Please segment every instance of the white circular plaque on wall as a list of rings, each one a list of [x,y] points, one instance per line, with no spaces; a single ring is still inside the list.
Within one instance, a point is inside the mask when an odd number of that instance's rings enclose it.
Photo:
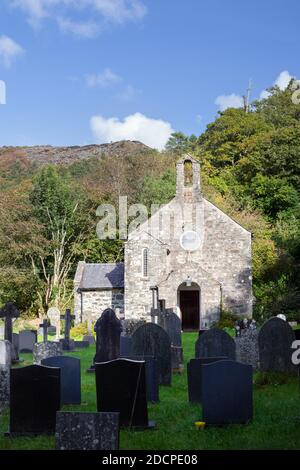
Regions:
[[[190,251],[191,252],[195,251],[199,249],[201,244],[201,240],[200,237],[198,233],[194,231],[186,231],[181,235],[180,240],[180,244],[182,248],[186,251]]]

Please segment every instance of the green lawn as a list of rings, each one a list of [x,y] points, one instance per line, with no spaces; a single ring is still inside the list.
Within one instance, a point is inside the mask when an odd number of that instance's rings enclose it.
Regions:
[[[186,367],[183,375],[173,375],[173,382],[172,387],[160,387],[160,403],[155,405],[149,405],[149,419],[156,421],[156,430],[134,432],[126,430],[121,430],[120,449],[171,450],[218,449],[300,449],[300,400],[298,382],[295,377],[287,384],[275,386],[254,387],[254,416],[253,423],[246,426],[229,426],[221,428],[208,428],[199,432],[194,426],[194,422],[201,418],[201,408],[197,405],[189,405],[187,397]],[[95,378],[93,374],[87,374],[86,369],[90,366],[94,353],[94,348],[90,348],[77,353],[69,354],[81,358],[82,368],[82,406],[64,407],[69,410],[96,411]],[[8,428],[8,416],[3,414],[0,418],[0,449],[54,449],[54,437],[18,438],[11,439],[2,435]],[[197,334],[187,333],[183,335],[185,361],[194,356],[194,344]],[[31,355],[21,355],[25,360],[22,365],[27,365],[31,363]]]

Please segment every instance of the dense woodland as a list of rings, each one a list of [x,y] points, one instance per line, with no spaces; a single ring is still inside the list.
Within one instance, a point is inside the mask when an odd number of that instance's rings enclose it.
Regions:
[[[292,82],[285,92],[273,87],[268,98],[252,103],[250,110],[229,109],[219,114],[200,136],[187,136],[179,132],[172,135],[164,152],[144,151],[139,154],[97,157],[66,164],[39,165],[24,157],[20,149],[3,148],[0,157],[0,305],[9,300],[15,301],[25,316],[42,315],[52,304],[63,308],[72,304],[72,283],[78,260],[93,262],[121,261],[123,257],[123,242],[119,240],[100,241],[96,234],[96,207],[103,202],[117,204],[119,195],[127,195],[129,203],[142,202],[148,205],[168,202],[175,194],[175,162],[182,153],[188,152],[201,162],[203,195],[253,233],[253,264],[255,307],[255,317],[259,322],[275,314],[284,313],[291,320],[300,320],[300,276],[299,271],[300,249],[300,106],[292,102]]]

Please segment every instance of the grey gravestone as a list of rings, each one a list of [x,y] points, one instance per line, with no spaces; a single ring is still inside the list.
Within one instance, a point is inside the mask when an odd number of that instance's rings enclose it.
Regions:
[[[37,343],[37,332],[34,330],[24,330],[19,333],[19,351],[25,353],[32,353],[34,348],[35,343]]]
[[[13,361],[18,362],[20,361],[19,356],[19,335],[17,333],[13,333],[13,347],[12,349]]]
[[[97,363],[110,361],[115,359],[119,357],[120,353],[120,337],[122,329],[121,323],[112,309],[109,308],[104,310],[101,316],[97,321],[95,325],[94,329],[96,333],[96,353],[94,357],[94,364]],[[93,365],[90,370],[93,370]]]
[[[60,338],[60,334],[61,326],[60,321],[61,314],[59,309],[55,307],[50,307],[47,312],[47,317],[49,318],[52,325],[55,326],[56,330],[55,332],[56,334],[56,339],[58,342]]]
[[[70,337],[70,331],[72,326],[72,322],[75,318],[75,315],[72,315],[70,309],[66,309],[65,314],[60,317],[61,319],[65,321],[64,334],[64,338],[62,341],[62,346],[63,350],[72,351],[75,347],[74,342]]]
[[[295,333],[287,322],[277,317],[273,317],[264,323],[259,332],[258,340],[259,348],[259,358],[261,371],[269,372],[270,371],[276,372],[295,373],[297,372],[297,367],[293,364],[291,359],[293,351],[291,348],[292,344],[295,340]]]
[[[80,363],[80,359],[72,357],[64,356],[55,356],[53,357],[49,357],[45,359],[42,359],[41,364],[49,367],[53,367],[60,368],[61,372],[60,378],[61,384],[61,405],[68,405],[73,404],[77,405],[81,404],[81,378]]]
[[[201,366],[204,364],[208,364],[219,361],[228,359],[225,357],[212,357],[210,358],[202,358],[192,359],[188,362],[187,366],[187,370],[188,392],[189,402],[201,403]]]
[[[9,341],[5,340],[1,340],[0,343],[0,365],[6,367],[10,367],[12,362],[12,356],[11,345]]]
[[[10,372],[10,368],[12,361],[12,351],[11,344],[7,340],[2,340],[0,343],[0,411],[6,408],[9,404],[9,386]]]
[[[105,450],[110,451],[119,449],[119,413],[110,412],[106,413],[78,412],[58,412],[56,420],[56,450]]]
[[[163,311],[159,318],[159,324],[168,334],[170,338],[172,346],[181,347],[182,345],[182,340],[181,335],[182,327],[180,318],[172,310],[168,310],[168,309]]]
[[[88,344],[90,345],[94,345],[95,343],[95,339],[93,335],[86,335],[83,337],[83,341],[86,342],[90,343]]]
[[[252,389],[252,366],[241,364],[237,362],[229,360],[225,360],[201,366],[201,387],[202,409],[202,420],[208,425],[245,424],[252,420],[253,412]]]
[[[169,337],[163,328],[153,323],[146,323],[138,328],[132,335],[132,355],[141,357],[148,356],[152,356],[157,359],[159,379],[159,384],[168,386],[171,385],[171,342]]]
[[[38,435],[44,433],[48,434],[55,432],[55,427],[56,413],[60,408],[60,369],[36,365],[32,365],[27,367],[11,369],[10,374],[10,426],[9,435],[26,435],[31,434]]]
[[[146,390],[145,365],[145,361],[133,361],[121,358],[113,361],[95,364],[96,378],[97,404],[97,410],[101,412],[120,412],[120,426],[129,427],[153,427],[153,423],[148,423],[148,416]]]
[[[236,348],[235,344],[234,339],[230,336],[224,331],[216,328],[213,328],[203,333],[197,340],[195,346],[195,357],[217,357],[224,356],[230,359],[235,360],[236,356]]]
[[[126,357],[122,357],[130,360],[139,361],[145,361],[146,388],[147,390],[147,401],[153,403],[159,402],[159,387],[158,372],[157,361],[154,357],[150,356],[128,356]]]
[[[37,343],[34,345],[33,356],[33,363],[38,365],[41,364],[42,359],[45,359],[49,357],[58,356],[62,354],[61,344],[57,342],[49,342],[49,341],[45,343]]]
[[[236,355],[237,361],[242,363],[251,365],[255,370],[258,369],[259,363],[258,335],[259,334],[258,330],[254,329],[245,329],[241,331],[241,335],[235,338],[236,348]]]
[[[120,357],[127,357],[131,355],[132,342],[132,338],[129,336],[121,335],[120,338]]]
[[[0,340],[4,339],[4,335],[5,331],[4,325],[1,324],[0,327]]]

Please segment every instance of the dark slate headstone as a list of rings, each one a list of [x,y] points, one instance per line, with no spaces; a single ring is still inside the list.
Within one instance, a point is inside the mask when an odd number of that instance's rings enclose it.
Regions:
[[[55,432],[56,413],[60,408],[60,369],[34,365],[28,367],[11,369],[10,374],[10,435],[53,433]]]
[[[159,317],[159,324],[168,334],[170,338],[172,346],[181,347],[182,345],[182,340],[181,335],[182,327],[180,318],[173,311],[165,310]]]
[[[150,427],[152,423],[148,423],[148,415],[146,389],[145,366],[145,362],[141,361],[133,361],[122,358],[104,363],[95,364],[96,378],[97,404],[97,410],[101,412],[120,412],[120,426],[129,427]]]
[[[56,450],[105,450],[109,451],[114,450],[119,450],[119,413],[103,413],[81,412],[58,412],[56,420]]]
[[[54,342],[47,341],[49,342],[37,343],[34,345],[33,356],[33,363],[38,365],[41,364],[42,359],[45,359],[49,357],[58,356],[62,354],[62,350],[61,345],[59,342]]]
[[[45,366],[52,367],[61,368],[61,405],[67,405],[74,404],[76,405],[81,403],[81,378],[80,363],[80,359],[72,357],[64,356],[54,356],[42,360],[41,364]]]
[[[150,356],[128,356],[124,358],[136,361],[145,361],[146,386],[147,392],[147,401],[153,403],[159,402],[159,387],[158,372],[157,361],[154,357]]]
[[[195,357],[217,357],[224,356],[230,359],[235,360],[236,356],[236,348],[235,343],[233,338],[224,331],[216,328],[213,328],[203,333],[197,340],[195,346]]]
[[[96,334],[96,353],[94,357],[94,364],[97,363],[110,361],[118,358],[120,354],[120,337],[122,330],[121,321],[117,317],[113,309],[108,308],[104,310],[101,316],[97,321],[94,327]]]
[[[192,359],[188,362],[187,366],[187,370],[188,392],[189,402],[201,403],[201,366],[205,364],[209,364],[214,362],[229,359],[225,357],[212,357],[210,358],[202,358]]]
[[[201,387],[202,409],[202,420],[208,425],[245,424],[252,420],[253,412],[252,387],[252,366],[241,364],[237,362],[229,360],[224,360],[201,366]]]
[[[236,348],[236,355],[237,361],[246,364],[252,365],[253,369],[258,369],[259,363],[258,335],[259,333],[257,329],[247,329],[241,330],[241,334],[235,338]]]
[[[37,341],[37,332],[34,330],[24,330],[19,333],[19,351],[25,353],[32,353],[33,351],[34,346]]]
[[[132,335],[132,355],[141,357],[148,356],[152,356],[157,359],[159,379],[159,385],[171,385],[171,342],[169,337],[163,328],[153,323],[146,323],[138,328]]]
[[[12,336],[13,342],[12,344],[13,348],[13,358],[17,363],[19,360],[19,334],[15,333],[14,332]]]
[[[259,348],[259,352],[260,370],[267,372],[271,371],[275,372],[296,373],[298,368],[292,363],[292,344],[295,340],[295,335],[290,325],[285,321],[277,317],[273,317],[264,323],[259,332],[258,340]]]
[[[129,336],[121,335],[120,338],[120,357],[127,357],[131,355],[132,342],[132,338]]]

